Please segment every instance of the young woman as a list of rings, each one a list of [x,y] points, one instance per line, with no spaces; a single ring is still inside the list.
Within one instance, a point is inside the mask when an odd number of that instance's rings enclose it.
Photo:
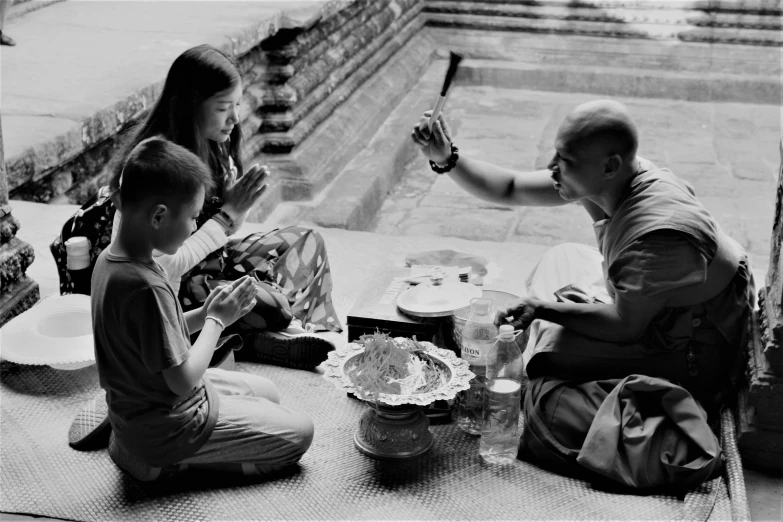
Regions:
[[[252,234],[240,239],[229,239],[242,225],[248,212],[264,192],[268,168],[255,165],[245,172],[241,158],[242,135],[238,114],[243,92],[241,77],[234,60],[210,45],[200,45],[183,52],[171,66],[160,97],[145,119],[134,130],[110,165],[111,178],[107,194],[116,194],[121,184],[123,166],[131,150],[141,141],[152,136],[161,136],[190,150],[209,166],[217,189],[207,195],[203,210],[197,221],[199,228],[174,255],[160,255],[155,258],[166,270],[185,311],[202,306],[211,290],[224,281],[232,281],[248,274],[255,278],[257,288],[256,307],[229,330],[242,336],[245,346],[236,356],[300,368],[312,368],[324,360],[334,344],[314,332],[327,330],[339,332],[341,328],[331,301],[331,278],[328,259],[322,237],[315,231],[300,227],[291,227],[262,234]],[[111,196],[111,202],[117,209],[112,220],[113,237],[119,228],[122,210],[118,198]]]

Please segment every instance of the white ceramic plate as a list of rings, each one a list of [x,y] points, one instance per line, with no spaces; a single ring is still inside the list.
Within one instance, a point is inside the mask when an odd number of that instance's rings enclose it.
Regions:
[[[456,310],[470,305],[471,299],[482,297],[482,290],[478,287],[468,283],[454,282],[445,282],[439,286],[425,285],[420,285],[407,289],[399,295],[396,302],[399,309],[407,314],[422,317],[439,317],[451,315]]]

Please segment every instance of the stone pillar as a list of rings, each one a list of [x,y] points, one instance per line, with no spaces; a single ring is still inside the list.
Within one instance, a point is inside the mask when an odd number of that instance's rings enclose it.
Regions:
[[[776,208],[772,236],[770,265],[765,284],[759,292],[759,310],[749,326],[749,358],[748,363],[749,387],[741,398],[740,409],[740,433],[739,444],[744,463],[752,467],[775,471],[783,471],[783,258],[780,253],[783,240],[783,137],[780,146],[781,164],[776,195]]]
[[[33,247],[15,236],[21,224],[11,214],[11,207],[8,196],[8,189],[3,150],[2,125],[0,120],[0,327],[11,319],[29,308],[39,300],[40,296],[38,284],[26,275],[26,271],[35,258]]]

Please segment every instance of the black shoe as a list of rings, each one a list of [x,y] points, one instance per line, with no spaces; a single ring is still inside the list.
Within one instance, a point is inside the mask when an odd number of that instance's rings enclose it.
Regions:
[[[263,331],[253,335],[251,346],[237,353],[242,360],[271,364],[298,369],[311,370],[326,360],[329,352],[335,349],[335,345],[323,335],[304,330],[297,325],[293,325],[285,330],[277,332]]]

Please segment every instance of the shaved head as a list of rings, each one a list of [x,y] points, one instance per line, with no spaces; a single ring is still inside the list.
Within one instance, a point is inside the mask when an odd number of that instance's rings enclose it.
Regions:
[[[628,184],[638,171],[639,164],[636,155],[638,144],[638,133],[626,107],[619,102],[608,100],[598,100],[579,105],[568,114],[558,129],[555,139],[555,153],[547,168],[551,170],[554,187],[562,198],[568,201],[586,199],[599,206],[606,216],[611,216]]]
[[[565,147],[572,150],[582,150],[591,149],[591,152],[604,156],[619,155],[625,161],[634,159],[638,145],[638,133],[625,105],[611,100],[598,100],[582,104],[571,111],[560,126],[558,133],[558,138]]]

